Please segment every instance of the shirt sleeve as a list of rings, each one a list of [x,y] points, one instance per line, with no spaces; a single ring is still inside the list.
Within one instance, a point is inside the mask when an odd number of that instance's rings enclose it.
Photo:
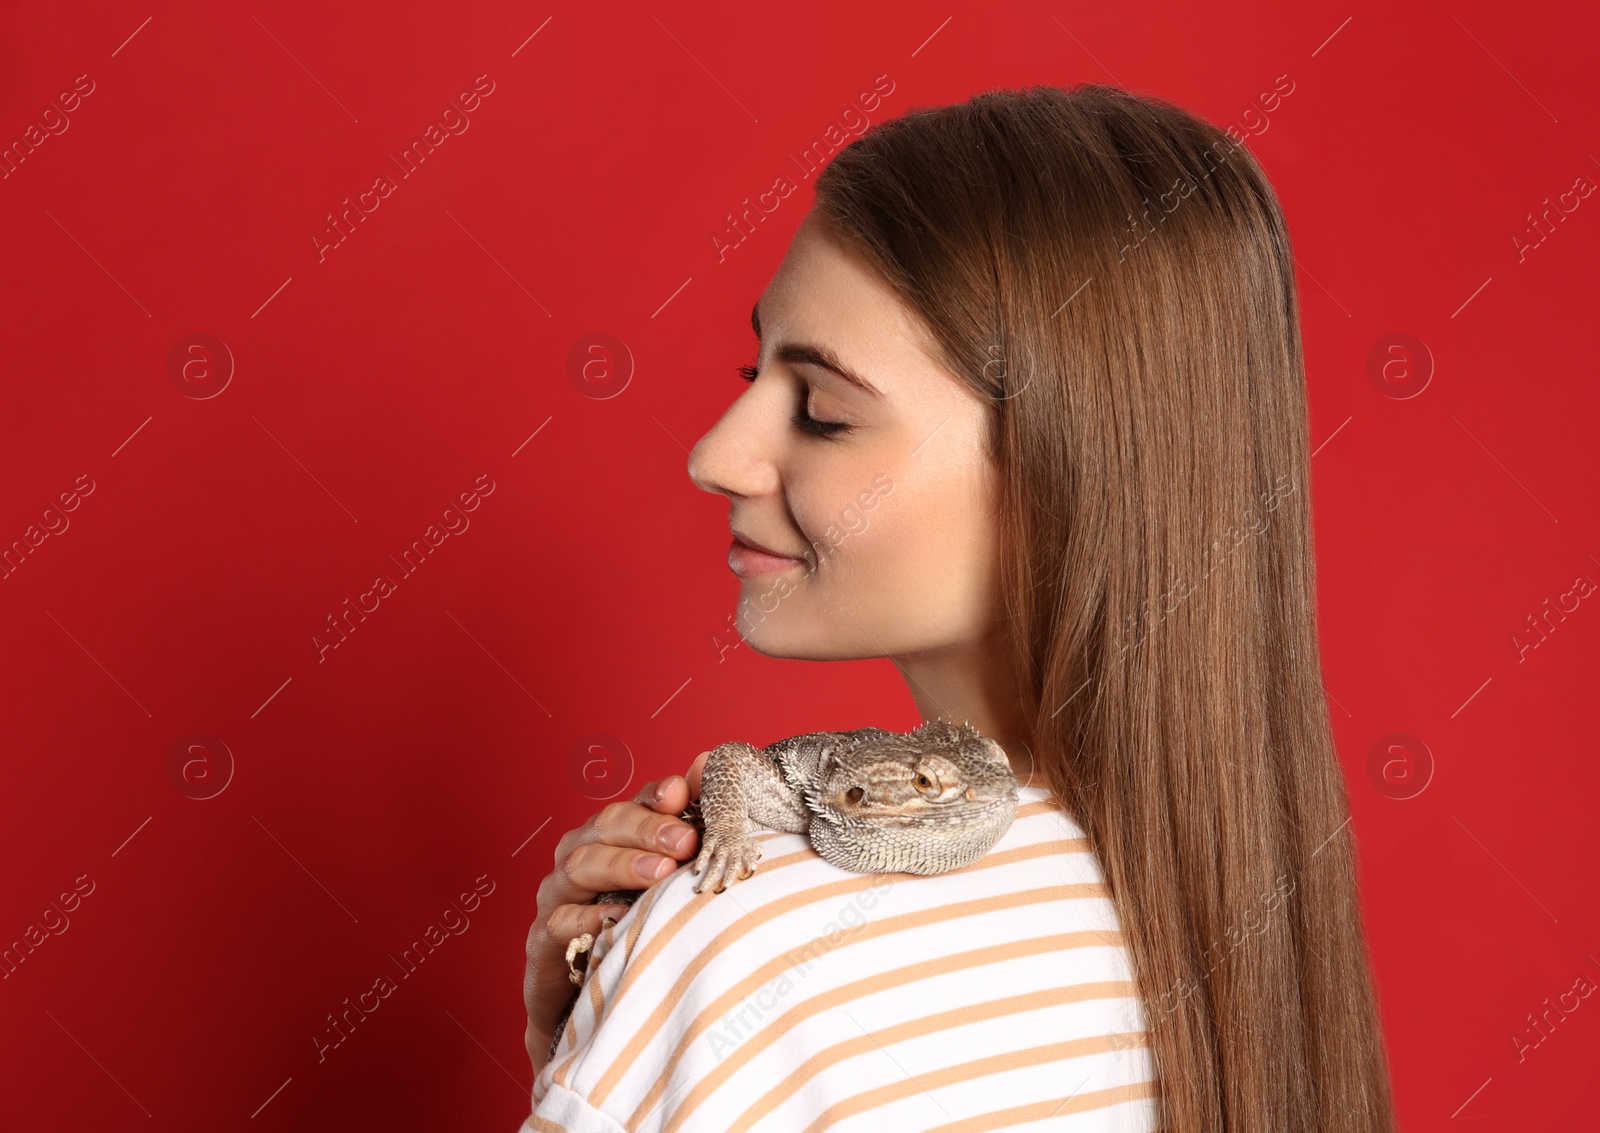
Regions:
[[[765,869],[742,881],[732,896],[696,893],[697,874],[686,863],[644,892],[618,921],[599,935],[590,950],[586,976],[552,1057],[534,1081],[529,1128],[580,1132],[623,1133],[630,1127],[656,1128],[669,1120],[721,1049],[715,1039],[691,1044],[685,1033],[731,985],[761,965],[754,952],[729,937],[751,908],[795,888],[794,874],[819,867],[831,876],[850,877],[822,860],[800,834],[764,832],[755,836],[763,848]],[[689,1128],[710,1128],[703,1117]]]
[[[593,1106],[580,1095],[560,1084],[551,1082],[534,1111],[518,1129],[516,1133],[626,1133],[625,1127],[607,1114]]]
[[[616,1019],[614,1010],[624,979],[630,979],[630,963],[649,922],[658,919],[662,898],[671,895],[670,905],[681,906],[693,896],[690,873],[683,868],[656,884],[633,903],[621,919],[599,935],[590,949],[585,981],[564,1026],[554,1055],[536,1077],[532,1092],[533,1112],[518,1132],[563,1133],[627,1133],[622,1119],[599,1108],[576,1079],[576,1071],[593,1052],[597,1039],[603,1047],[614,1047],[618,1032],[627,1032],[631,1019]],[[656,1048],[643,1053],[640,1063],[660,1062],[660,1049]]]

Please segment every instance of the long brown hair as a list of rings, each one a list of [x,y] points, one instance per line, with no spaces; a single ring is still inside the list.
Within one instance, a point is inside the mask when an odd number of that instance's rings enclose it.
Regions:
[[[924,319],[945,367],[990,400],[990,449],[1000,473],[1004,559],[1001,607],[1041,780],[1090,834],[1114,896],[1143,999],[1166,1131],[1392,1133],[1390,1089],[1361,922],[1346,794],[1325,708],[1315,616],[1304,373],[1291,245],[1276,196],[1254,158],[1219,128],[1168,102],[1106,86],[994,90],[878,123],[836,155],[816,180],[817,210]]]

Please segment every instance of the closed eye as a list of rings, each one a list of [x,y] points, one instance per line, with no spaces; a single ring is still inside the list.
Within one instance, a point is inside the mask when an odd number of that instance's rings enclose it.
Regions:
[[[832,437],[850,430],[852,426],[847,423],[822,421],[810,417],[803,398],[798,411],[791,417],[791,421],[804,432],[810,435],[825,438]],[[748,382],[753,383],[759,375],[757,367],[752,364],[737,366],[738,373]]]

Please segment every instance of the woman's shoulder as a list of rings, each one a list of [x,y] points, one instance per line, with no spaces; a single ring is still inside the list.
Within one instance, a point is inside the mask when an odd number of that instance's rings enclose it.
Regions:
[[[615,931],[626,935],[629,916],[643,919],[637,944],[645,950],[630,962],[651,963],[664,954],[675,970],[737,947],[768,952],[777,942],[816,941],[868,919],[880,920],[879,934],[903,944],[909,933],[1009,910],[1055,906],[1057,915],[1074,911],[1086,926],[1119,932],[1100,863],[1082,826],[1042,788],[1021,788],[1015,816],[1008,830],[982,859],[962,869],[931,875],[851,873],[829,863],[814,850],[805,834],[762,831],[754,835],[762,851],[754,873],[719,892],[695,892],[698,876],[690,859],[648,892],[652,901],[631,911]],[[913,915],[917,919],[890,921],[885,917]]]
[[[963,869],[934,875],[848,873],[820,857],[803,834],[758,832],[762,853],[754,874],[717,893],[696,891],[692,859],[646,892],[592,950],[588,980],[569,1022],[568,1041],[543,1077],[579,1094],[630,1128],[681,1089],[680,1103],[703,1109],[714,1122],[739,1118],[706,1093],[733,1074],[787,1077],[818,1058],[839,1060],[845,1080],[859,1072],[849,1043],[866,1037],[850,1020],[892,1043],[911,1040],[923,1053],[1014,1049],[1034,1043],[1043,1051],[1073,1034],[1103,1044],[1143,1031],[1141,1007],[1133,987],[1115,908],[1084,830],[1041,788],[1023,788],[1011,827],[985,857]]]

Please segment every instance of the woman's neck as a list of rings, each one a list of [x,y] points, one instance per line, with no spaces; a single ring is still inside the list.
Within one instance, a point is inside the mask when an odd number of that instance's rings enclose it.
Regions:
[[[1031,734],[1002,640],[996,636],[960,645],[892,658],[905,679],[920,715],[925,720],[937,718],[969,723],[982,734],[997,741],[1006,752],[1014,773],[1023,785],[1039,785],[1033,767]]]

